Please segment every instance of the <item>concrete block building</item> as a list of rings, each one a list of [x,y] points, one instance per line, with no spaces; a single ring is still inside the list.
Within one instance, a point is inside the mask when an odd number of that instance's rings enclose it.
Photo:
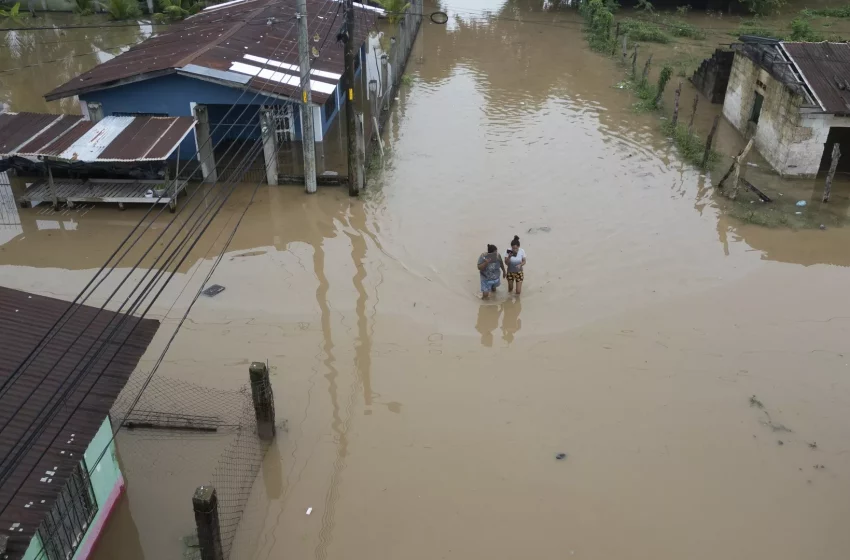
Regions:
[[[850,43],[798,43],[759,39],[734,45],[734,58],[723,104],[723,114],[736,129],[746,136],[753,135],[755,147],[779,174],[785,176],[812,177],[829,164],[833,144],[839,143],[843,154],[850,154]],[[845,157],[841,167],[846,166],[850,157]]]

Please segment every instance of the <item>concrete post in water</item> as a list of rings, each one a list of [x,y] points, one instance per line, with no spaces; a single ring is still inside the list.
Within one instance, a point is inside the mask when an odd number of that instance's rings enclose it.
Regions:
[[[264,107],[261,110],[259,115],[264,154],[265,168],[268,185],[278,185],[277,136],[274,116],[271,109]]]
[[[218,511],[217,493],[213,486],[199,486],[193,494],[192,501],[199,543],[201,560],[224,560]]]
[[[678,122],[679,104],[680,96],[682,88],[682,81],[680,80],[677,88],[675,91],[674,109],[672,119],[672,126],[675,131]]]
[[[208,111],[206,105],[194,105],[192,109],[193,115],[197,121],[195,132],[198,152],[197,156],[200,161],[200,165],[204,182],[213,183],[217,182],[217,174],[213,143],[211,138]]]
[[[55,188],[53,176],[51,167],[49,161],[45,158],[44,162],[47,170],[48,178],[48,184],[49,190],[51,197],[53,211],[58,210],[58,196]]]
[[[646,83],[650,66],[651,64],[652,59],[652,55],[651,53],[646,62],[642,73],[641,82],[642,84]]]
[[[249,369],[252,398],[255,410],[258,433],[259,438],[264,441],[271,441],[275,435],[275,419],[274,398],[270,382],[268,369],[265,363],[261,362],[252,362]]]
[[[344,77],[346,90],[345,95],[345,104],[347,139],[347,151],[349,196],[358,196],[362,185],[358,179],[359,175],[358,163],[359,157],[357,142],[358,129],[354,101],[355,65],[355,58],[359,52],[359,46],[355,45],[356,29],[356,20],[353,0],[344,0],[346,21],[344,40],[345,73]]]
[[[627,54],[628,38],[628,34],[624,34],[622,40],[622,63],[624,66],[627,62],[627,60],[628,52]]]
[[[390,101],[389,88],[389,74],[388,55],[385,53],[381,55],[381,97],[382,101],[381,106],[382,110],[388,110]]]
[[[695,96],[692,109],[692,113],[690,119],[688,127],[688,132],[689,136],[692,133],[699,99],[699,93],[696,93]]]
[[[311,67],[310,62],[310,49],[307,20],[307,9],[306,0],[298,0],[296,17],[298,21],[299,35],[299,57],[301,88],[302,92],[301,97],[302,144],[304,163],[305,189],[307,193],[316,193],[316,185],[315,137],[310,78]]]
[[[837,141],[833,146],[831,157],[831,162],[828,174],[826,180],[824,194],[821,202],[828,203],[831,192],[831,187],[834,176],[835,175],[841,154],[840,148]]]
[[[718,114],[714,119],[712,127],[709,134],[706,142],[706,146],[702,163],[702,167],[704,170],[707,166],[710,155],[714,137],[719,123],[720,116]]]

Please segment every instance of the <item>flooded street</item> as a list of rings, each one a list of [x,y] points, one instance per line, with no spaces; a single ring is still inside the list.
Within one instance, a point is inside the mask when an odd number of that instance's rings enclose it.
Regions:
[[[691,560],[727,559],[832,560],[848,556],[850,537],[844,526],[850,513],[850,300],[842,293],[850,278],[850,227],[794,231],[743,224],[727,216],[712,190],[712,178],[681,162],[652,114],[634,114],[616,62],[587,50],[578,13],[533,11],[520,2],[493,10],[504,17],[485,19],[481,0],[453,2],[447,26],[425,22],[407,70],[412,77],[390,115],[387,162],[359,201],[337,187],[308,196],[298,187],[260,187],[212,281],[226,291],[198,301],[159,369],[161,375],[217,390],[235,390],[247,383],[249,361],[269,361],[280,430],[259,471],[230,558],[259,560],[540,558]],[[0,236],[0,285],[72,299],[145,212],[106,206],[85,210],[17,209],[5,189]],[[145,446],[122,432],[117,443],[127,477],[127,493],[94,555],[99,560],[181,558],[181,538],[194,530],[190,493],[209,478],[212,453],[187,439]],[[139,368],[150,370],[256,187],[240,186],[151,311],[163,325]],[[529,257],[522,297],[508,296],[503,285],[493,301],[481,301],[475,260],[490,242],[503,251],[516,233]],[[815,200],[823,179],[782,183],[760,167],[747,172],[795,197]],[[850,180],[837,177],[828,213],[847,214]],[[718,149],[728,155],[740,150],[743,141],[726,122],[719,130]],[[165,211],[132,255],[137,257],[172,217]],[[721,107],[705,103],[696,125],[703,135]],[[12,110],[49,110],[46,106],[11,97]],[[167,478],[151,475],[146,464],[169,464]]]

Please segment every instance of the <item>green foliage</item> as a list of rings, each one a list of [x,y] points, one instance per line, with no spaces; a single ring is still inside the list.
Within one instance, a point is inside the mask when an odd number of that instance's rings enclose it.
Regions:
[[[850,4],[841,7],[825,8],[811,10],[813,9],[805,9],[801,11],[801,14],[806,17],[823,17],[846,18],[850,18]]]
[[[813,29],[809,20],[803,17],[797,17],[790,23],[791,33],[787,38],[792,41],[811,42],[818,42],[824,40],[823,36],[818,33]]]
[[[112,20],[120,20],[135,19],[141,17],[141,11],[138,2],[135,0],[107,0],[106,2],[100,4],[109,15]]]
[[[669,62],[676,76],[681,77],[690,77],[699,66],[703,59],[703,56],[682,54],[671,60]]]
[[[678,15],[682,16],[686,16],[691,9],[691,5],[686,5],[684,6],[680,6],[676,7],[676,11]]]
[[[752,35],[762,37],[781,38],[781,34],[775,30],[765,26],[760,18],[757,16],[751,19],[742,21],[737,31],[730,33],[734,36],[745,35]]]
[[[662,129],[667,135],[671,137],[681,159],[701,169],[705,151],[705,142],[696,135],[692,133],[688,133],[687,127],[683,124],[679,123],[674,127],[671,121],[667,121],[662,124]],[[719,155],[713,149],[709,155],[707,167],[710,167],[719,160]]]
[[[705,39],[706,35],[703,30],[689,23],[677,18],[666,18],[664,21],[665,26],[669,28],[671,34],[676,37],[681,37],[699,40]]]
[[[406,86],[410,87],[413,83],[413,78],[412,76],[408,74],[404,74],[401,78],[401,83]]]
[[[660,72],[658,81],[656,87],[657,92],[654,101],[654,105],[656,109],[659,106],[663,93],[671,77],[672,77],[673,71],[671,67],[667,65],[665,65]]]
[[[636,5],[636,9],[642,10],[648,13],[654,13],[654,7],[652,3],[648,0],[638,0]]]
[[[164,23],[170,21],[178,21],[198,12],[206,5],[202,2],[194,2],[191,0],[158,0],[158,6],[161,12],[154,15],[154,21],[158,23]]]
[[[671,38],[663,31],[659,25],[649,22],[628,18],[620,22],[621,33],[626,33],[631,41],[646,42],[652,42],[665,44],[670,42]]]
[[[769,15],[777,12],[780,8],[786,4],[786,0],[741,0],[741,3],[748,8],[751,13],[759,15]]]
[[[376,0],[376,2],[382,6],[388,13],[388,19],[393,25],[403,18],[404,14],[410,6],[410,3],[406,0]]]
[[[74,13],[81,15],[90,15],[94,13],[96,9],[96,4],[94,0],[75,0],[73,9]]]
[[[588,41],[592,49],[601,52],[610,53],[614,45],[614,41],[611,35],[611,28],[613,21],[613,14],[602,0],[590,0],[581,4],[580,12],[584,18],[586,23],[585,29],[588,37]]]
[[[19,1],[8,10],[0,9],[0,18],[19,19],[20,3]]]

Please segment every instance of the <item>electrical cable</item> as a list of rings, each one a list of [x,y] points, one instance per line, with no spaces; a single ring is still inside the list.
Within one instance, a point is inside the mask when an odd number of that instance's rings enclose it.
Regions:
[[[214,212],[213,216],[207,224],[203,229],[201,233],[195,241],[181,260],[181,264],[182,263],[191,251],[192,249],[200,238],[200,235],[203,235],[203,233],[209,225],[209,224],[218,212],[223,204],[233,191],[234,187],[235,189],[235,184],[234,182],[234,186],[231,190],[230,193],[228,193],[223,201],[216,211]],[[173,277],[173,276],[177,269],[180,265],[180,263],[178,263],[178,267],[174,270],[169,278],[166,282],[160,289],[160,290],[151,302],[145,312],[146,314],[148,310],[149,311],[150,308],[156,300],[159,295],[167,284],[171,277]],[[253,157],[249,159],[251,160],[249,161],[253,161],[259,153],[260,146],[259,145],[256,147],[256,151]],[[139,303],[141,303],[142,299],[147,295],[147,293],[140,295]],[[151,287],[154,285],[156,280],[154,280],[154,283],[148,285]],[[243,158],[243,162],[247,160],[248,159],[246,155],[246,158]],[[126,320],[127,315],[126,315],[122,317],[124,318],[122,319]],[[160,271],[160,275],[164,270],[166,269],[161,269]],[[188,237],[185,239],[183,240],[185,241],[180,243],[184,243]],[[112,332],[114,333],[117,332],[117,327],[116,330]],[[283,40],[284,39],[281,39],[281,44]],[[275,90],[277,87],[279,86],[275,86]],[[107,343],[104,343],[104,347],[105,345]],[[175,254],[177,253],[172,253]],[[80,405],[82,402],[81,400],[81,402]]]
[[[219,127],[222,123],[238,105],[242,98],[248,90],[247,83],[240,94],[240,95],[227,112],[222,118],[223,120],[216,124],[206,141],[199,147],[198,151],[208,144],[212,139]],[[33,357],[34,349],[16,369],[13,373],[3,384],[0,388],[0,397],[2,397],[4,393],[4,390],[8,385],[16,380],[16,375],[20,376],[19,375],[21,366],[25,364],[29,360]],[[265,84],[260,90],[256,92],[254,96],[249,103],[242,112],[236,119],[228,128],[225,132],[225,134],[231,131],[238,121],[253,104],[265,88]],[[72,308],[74,303],[78,303],[77,302],[84,292],[91,284],[91,281],[70,305],[66,312]],[[89,295],[85,297],[81,303],[83,303],[91,296],[93,292],[103,281],[108,276],[111,271],[111,269],[92,291]],[[95,278],[104,270],[111,260],[115,253],[114,253],[101,268],[95,276]],[[139,222],[136,227],[140,226],[153,209],[154,207],[152,205],[148,212],[142,218]],[[52,331],[52,327],[51,329],[42,339],[36,347],[36,350],[43,343]],[[190,202],[200,191],[198,188],[189,198],[186,203]],[[225,139],[224,136],[220,141],[213,146],[213,150],[226,140]],[[124,257],[135,244],[135,241],[121,257],[118,262]],[[182,206],[180,210],[174,217],[172,221],[177,219],[178,215],[184,211],[184,209]],[[228,154],[235,144],[231,144],[231,145],[223,155],[225,156]],[[154,221],[164,212],[165,208],[163,207],[154,219]],[[63,312],[63,316],[54,324],[53,328],[55,328],[61,321],[65,314]],[[201,164],[199,161],[194,170],[193,173],[197,171]],[[129,239],[129,235],[122,243],[122,246]],[[287,34],[281,40],[285,39],[288,34],[292,29],[291,27]],[[326,0],[325,4],[321,7],[324,8],[329,0]],[[153,221],[148,225],[148,229],[152,225]],[[141,240],[141,234],[136,241],[137,243],[140,238]],[[116,251],[120,250],[121,246],[120,245]],[[109,302],[108,298],[104,305]],[[158,202],[161,198],[160,196],[156,202]],[[170,227],[171,223],[165,228]],[[286,54],[291,54],[292,50],[291,51]],[[333,31],[329,29],[328,32]],[[142,235],[145,234],[143,230]],[[102,306],[101,310],[104,308]]]

